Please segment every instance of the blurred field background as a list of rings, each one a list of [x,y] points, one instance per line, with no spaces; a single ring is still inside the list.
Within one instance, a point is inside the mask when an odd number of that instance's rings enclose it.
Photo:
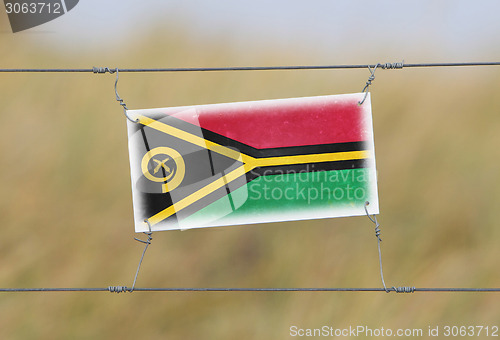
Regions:
[[[125,117],[114,98],[114,75],[74,74],[5,74],[0,74],[0,228],[0,287],[106,287],[110,285],[131,285],[143,246],[134,239]],[[500,68],[473,68],[378,70],[371,90],[379,186],[385,279],[388,286],[445,287],[500,287],[498,209],[500,202],[498,147],[500,143],[500,104],[498,100]],[[376,328],[423,328],[448,325],[500,325],[499,294],[461,293],[417,293],[404,295],[377,293],[136,293],[119,294],[103,293],[0,293],[0,339],[287,339],[291,325],[309,329],[326,325],[341,328],[360,325]],[[155,233],[140,272],[137,287],[380,287],[377,247],[372,223],[365,217],[348,218]],[[295,45],[286,49],[270,46],[249,56],[223,39],[200,42],[180,23],[156,24],[147,36],[115,49],[61,53],[46,45],[36,43],[40,35],[0,33],[0,67],[157,67],[325,64],[334,63],[318,50],[304,50]],[[369,74],[367,70],[341,71],[293,71],[144,74],[120,74],[119,93],[131,109],[360,92]],[[382,50],[337,63],[364,63],[396,61],[390,50],[386,56]],[[430,61],[423,52],[405,62]],[[175,37],[165,38],[160,32],[176,30]],[[2,30],[9,31],[5,16],[0,16]]]

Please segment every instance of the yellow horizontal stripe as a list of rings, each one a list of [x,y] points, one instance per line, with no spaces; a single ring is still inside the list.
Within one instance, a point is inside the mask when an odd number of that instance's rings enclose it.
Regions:
[[[253,167],[258,167],[273,166],[284,165],[303,164],[325,162],[338,161],[362,159],[369,157],[369,151],[363,151],[338,152],[334,153],[310,154],[305,155],[283,156],[279,157],[257,158],[253,158],[249,160],[249,164]]]

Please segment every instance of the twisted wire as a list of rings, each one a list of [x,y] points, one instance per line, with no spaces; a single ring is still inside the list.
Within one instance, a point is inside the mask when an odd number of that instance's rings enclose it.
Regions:
[[[121,71],[117,68],[101,67],[93,67],[91,71],[95,74],[103,74],[108,73],[112,74],[116,73],[116,77],[114,87],[116,100],[119,104],[123,108],[125,117],[131,122],[133,123],[137,123],[138,119],[134,120],[130,118],[127,112],[128,109],[126,104],[123,99],[119,96],[117,89],[117,86],[119,78],[119,71]]]
[[[389,293],[393,291],[397,293],[411,293],[415,292],[416,288],[414,287],[396,287],[392,286],[389,290],[386,286],[383,273],[382,259],[381,250],[381,244],[382,240],[380,236],[381,232],[380,225],[377,220],[376,215],[370,216],[367,208],[370,203],[367,200],[364,205],[365,212],[371,222],[375,224],[375,235],[377,239],[379,262],[380,273],[381,279],[385,292]]]
[[[136,238],[134,238],[135,240],[145,244],[145,247],[138,265],[134,279],[133,284],[129,291],[129,292],[133,292],[134,291],[139,272],[143,261],[144,257],[149,245],[151,244],[152,238],[152,232],[151,225],[148,219],[147,219],[143,222],[147,223],[149,231],[143,233],[148,236],[146,241]]]
[[[93,73],[98,74],[110,73],[111,74],[115,73],[118,69],[117,68],[111,69],[113,68],[103,67],[93,67],[92,70]]]
[[[367,97],[368,93],[368,89],[372,82],[375,78],[375,72],[377,68],[380,64],[376,64],[374,68],[371,68],[369,65],[368,68],[371,73],[362,91],[362,93],[364,93],[365,94],[363,98],[358,104],[361,105],[364,103]]]
[[[127,292],[130,290],[125,286],[109,286],[108,289],[109,292],[114,293],[118,293],[118,294],[123,292]]]
[[[108,68],[104,68],[106,72],[106,70],[112,74],[112,73],[116,72],[116,78],[114,86],[115,91],[116,99],[119,103],[123,108],[125,117],[131,122],[134,123],[138,123],[139,120],[138,119],[134,120],[129,117],[127,113],[128,108],[127,107],[123,100],[119,95],[117,90],[117,86],[119,78],[119,71],[117,67],[114,71],[112,71]]]
[[[405,67],[404,61],[400,62],[390,63],[379,64],[379,67],[383,69],[401,69],[404,67]]]
[[[396,292],[397,293],[414,293],[416,289],[415,287],[392,287],[392,290]]]

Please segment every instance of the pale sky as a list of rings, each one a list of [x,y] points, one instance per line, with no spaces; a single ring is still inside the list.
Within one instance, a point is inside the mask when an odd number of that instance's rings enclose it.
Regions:
[[[48,43],[61,50],[102,48],[137,43],[161,21],[165,26],[173,22],[189,31],[194,40],[205,41],[222,38],[240,50],[256,51],[267,46],[311,48],[336,56],[359,55],[358,62],[364,62],[363,56],[374,50],[394,57],[395,61],[417,55],[426,55],[426,60],[441,61],[500,60],[500,0],[428,0],[414,1],[392,0],[371,1],[297,0],[258,0],[246,1],[224,0],[146,0],[142,1],[132,0],[109,1],[97,0],[82,0],[72,11],[62,17],[34,29],[16,34],[37,34],[37,41]],[[164,36],[175,36],[176,32],[165,29]]]

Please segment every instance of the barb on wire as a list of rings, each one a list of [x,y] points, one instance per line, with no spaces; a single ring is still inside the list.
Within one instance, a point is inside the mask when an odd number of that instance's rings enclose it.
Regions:
[[[107,67],[93,67],[92,70],[93,73],[98,74],[96,73],[103,74],[108,73],[112,74],[118,69],[111,69]]]
[[[385,69],[401,69],[407,65],[404,64],[404,60],[401,62],[390,63],[378,64],[378,65],[380,68]]]
[[[130,290],[125,286],[109,286],[107,289],[109,292],[116,293],[128,292]]]

